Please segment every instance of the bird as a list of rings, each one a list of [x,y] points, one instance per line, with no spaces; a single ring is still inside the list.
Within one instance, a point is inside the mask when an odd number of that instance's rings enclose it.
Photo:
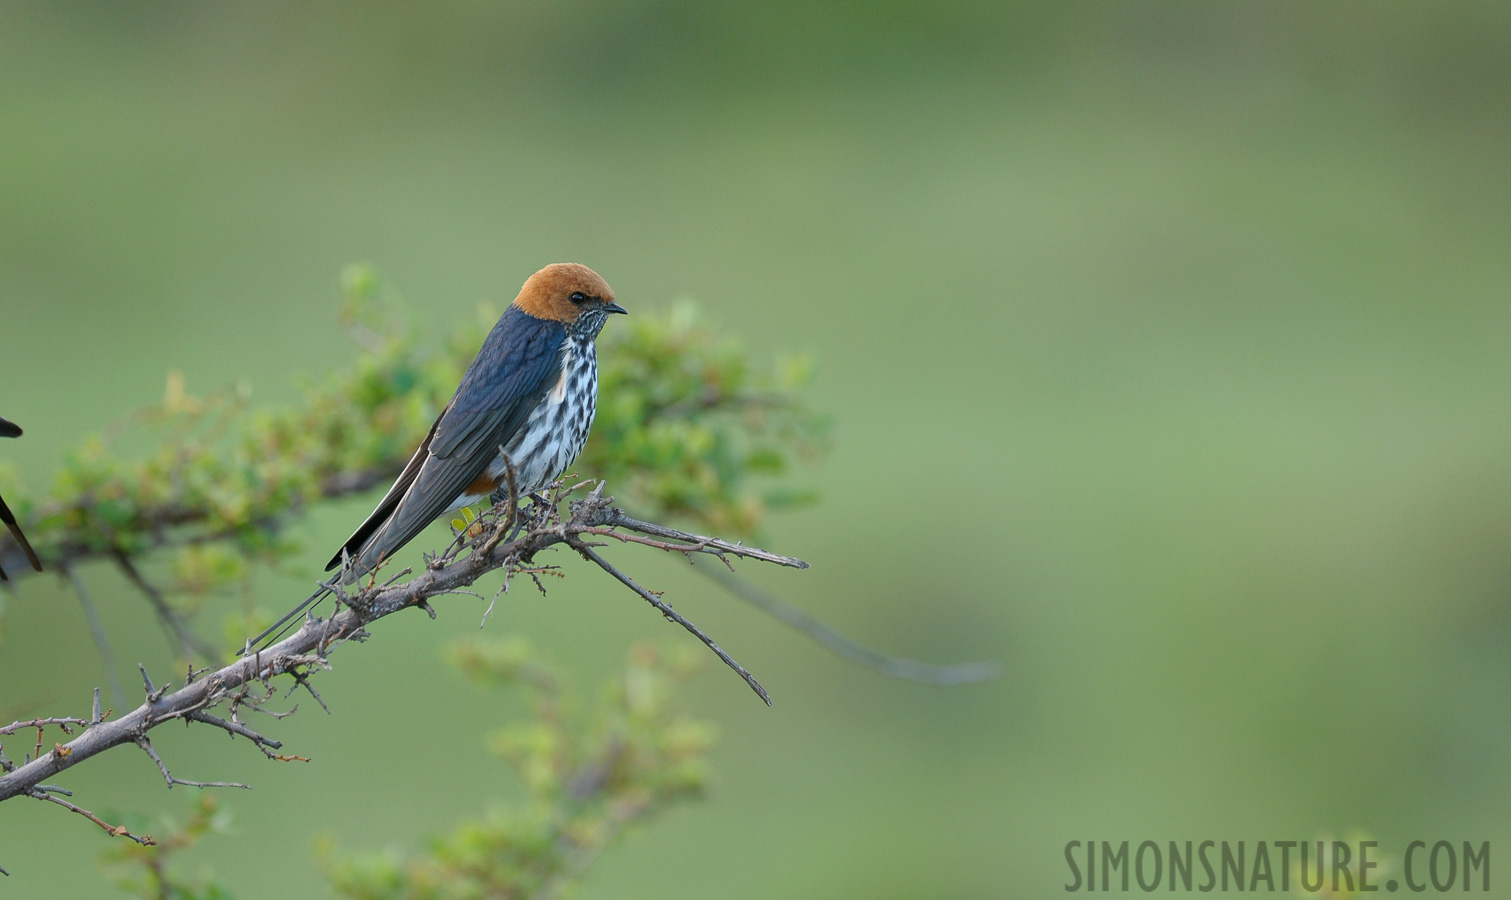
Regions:
[[[28,559],[32,567],[39,572],[43,571],[40,561],[19,526],[12,512],[0,496],[0,522],[4,523]],[[18,438],[24,433],[21,428],[8,420],[0,417],[0,437]],[[9,580],[4,570],[0,567],[0,580]]]
[[[558,262],[533,273],[488,335],[451,398],[387,493],[329,561],[326,571],[341,567],[340,583],[350,584],[388,559],[440,515],[478,503],[502,490],[512,467],[519,498],[546,487],[565,472],[585,445],[596,410],[597,362],[595,341],[611,314],[627,314],[604,279],[586,265]],[[246,652],[329,591],[323,588],[262,634],[248,642]]]

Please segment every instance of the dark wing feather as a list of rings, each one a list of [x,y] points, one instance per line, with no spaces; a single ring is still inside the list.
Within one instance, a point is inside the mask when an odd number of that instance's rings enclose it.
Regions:
[[[561,349],[566,334],[559,323],[537,319],[511,307],[496,325],[463,378],[455,396],[432,428],[427,440],[386,497],[345,548],[354,560],[353,573],[361,574],[398,550],[457,500],[498,455],[500,445],[507,444],[560,375]]]
[[[429,449],[437,428],[447,412],[443,410],[416,451],[391,487],[369,516],[348,539],[328,563],[325,570],[330,571],[341,564],[344,556],[349,555],[354,559],[363,545],[373,533],[387,521],[398,502],[414,481],[423,463],[429,454]]]
[[[21,530],[12,512],[0,497],[0,522],[4,523],[36,571],[42,571],[40,561]],[[21,428],[8,420],[0,417],[0,437],[19,437],[23,433]],[[9,580],[1,568],[0,570],[0,580]]]
[[[0,522],[4,523],[36,572],[44,571],[39,559],[20,528],[13,514],[2,498],[0,498]],[[0,570],[0,578],[5,578],[2,570]]]

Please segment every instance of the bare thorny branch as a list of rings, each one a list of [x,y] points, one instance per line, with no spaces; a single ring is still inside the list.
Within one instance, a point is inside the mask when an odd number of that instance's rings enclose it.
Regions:
[[[286,675],[324,707],[324,703],[308,680],[315,671],[328,668],[327,653],[348,641],[364,641],[370,624],[405,609],[420,608],[435,616],[429,600],[461,591],[492,571],[535,576],[546,568],[533,563],[536,553],[563,544],[588,559],[698,638],[735,671],[769,705],[769,696],[753,677],[709,637],[659,597],[606,561],[584,537],[611,537],[688,555],[711,555],[727,563],[731,556],[805,569],[805,561],[632,519],[602,496],[602,482],[583,499],[567,502],[571,493],[589,483],[567,488],[557,484],[522,514],[517,510],[515,489],[439,555],[428,559],[421,574],[404,583],[370,581],[366,587],[349,593],[336,586],[337,605],[326,619],[307,615],[297,632],[216,669],[188,670],[183,686],[173,691],[170,681],[157,686],[142,667],[144,701],[139,707],[114,720],[101,710],[96,689],[92,718],[39,718],[0,727],[0,737],[36,729],[36,745],[19,766],[7,759],[0,744],[0,801],[23,795],[57,804],[86,817],[111,834],[151,845],[151,836],[138,836],[58,797],[70,792],[43,782],[110,748],[129,743],[137,745],[153,760],[170,788],[174,785],[247,788],[238,782],[193,782],[175,777],[147,737],[150,730],[171,721],[205,724],[246,740],[272,761],[308,761],[303,757],[279,754],[282,744],[247,726],[239,714],[244,709],[280,718],[295,711],[275,712],[264,707],[275,691],[271,679]],[[82,734],[43,753],[42,736],[46,727],[58,727],[66,736],[81,728]]]

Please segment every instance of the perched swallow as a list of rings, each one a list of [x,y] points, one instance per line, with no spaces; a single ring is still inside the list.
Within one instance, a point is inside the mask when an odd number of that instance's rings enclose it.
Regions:
[[[0,498],[0,522],[4,523],[36,571],[41,572],[42,566],[36,554],[21,530],[13,514],[2,498]],[[16,438],[22,435],[22,428],[3,418],[0,418],[0,437]],[[0,568],[0,580],[8,580],[8,576]]]
[[[519,496],[544,488],[563,473],[584,447],[596,409],[597,373],[595,341],[610,314],[625,314],[607,283],[586,265],[551,264],[532,275],[482,344],[455,393],[389,491],[329,562],[327,571],[344,565],[342,582],[351,583],[386,560],[440,515],[481,501],[504,488],[507,468],[512,465]],[[323,588],[245,646],[245,654],[329,591]]]
[[[388,558],[442,514],[475,504],[500,490],[512,464],[520,496],[541,489],[565,472],[584,447],[595,413],[597,386],[596,340],[609,314],[625,313],[607,283],[593,270],[578,264],[552,264],[532,275],[484,342],[452,398],[389,491],[328,564],[327,571],[349,562],[342,576],[348,583]]]

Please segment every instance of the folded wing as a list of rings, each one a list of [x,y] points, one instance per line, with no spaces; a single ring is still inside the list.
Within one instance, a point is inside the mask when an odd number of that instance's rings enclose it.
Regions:
[[[559,323],[534,318],[511,306],[491,332],[452,399],[388,493],[328,564],[328,570],[340,565],[345,554],[354,561],[349,578],[361,574],[393,554],[451,506],[499,455],[560,375],[564,330]]]

